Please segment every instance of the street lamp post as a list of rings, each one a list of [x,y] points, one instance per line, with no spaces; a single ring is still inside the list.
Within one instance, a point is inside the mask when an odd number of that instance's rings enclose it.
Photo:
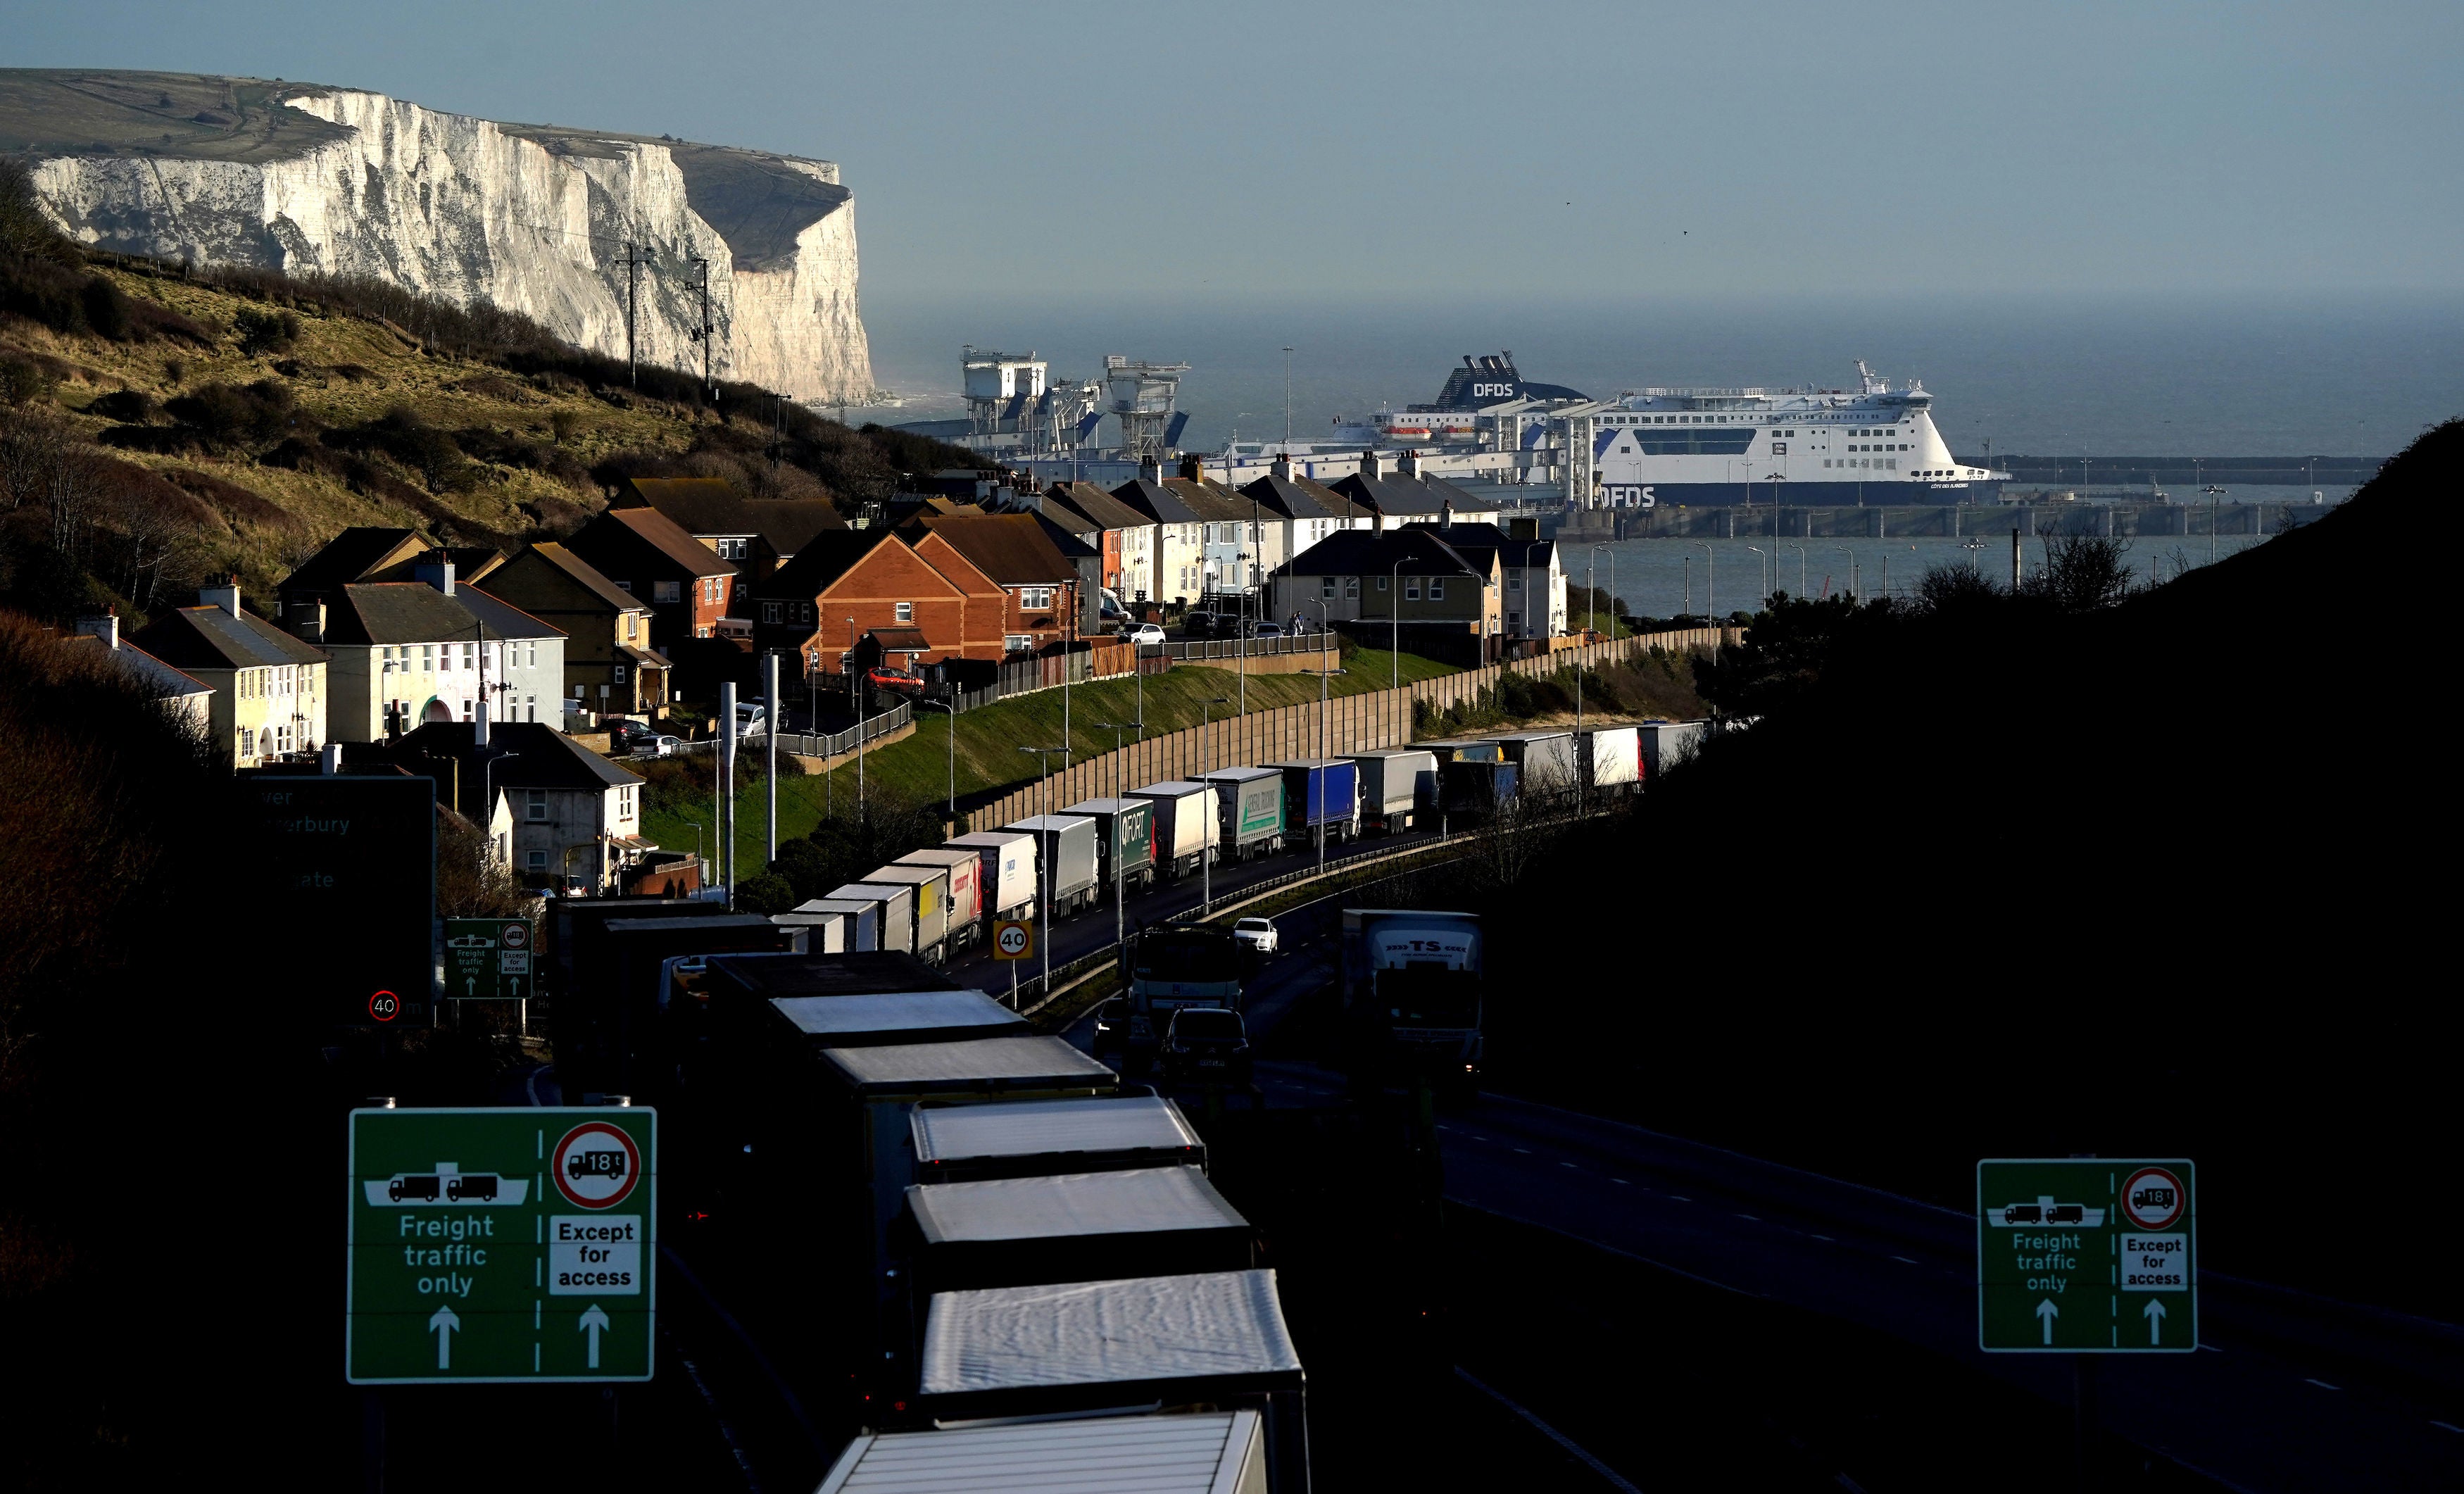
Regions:
[[[1802,600],[1807,587],[1806,573],[1806,545],[1793,545],[1800,560],[1800,583],[1798,599]]]
[[[1749,550],[1758,556],[1758,582],[1761,588],[1761,604],[1767,604],[1771,594],[1770,576],[1770,563],[1772,558],[1759,547],[1748,546]]]
[[[1854,551],[1847,547],[1834,546],[1836,551],[1849,557],[1850,570],[1848,574],[1848,597],[1853,606],[1857,599],[1856,557]]]
[[[1051,877],[1052,872],[1048,824],[1044,823],[1049,818],[1049,755],[1067,752],[1067,746],[1056,748],[1022,746],[1016,750],[1039,756],[1040,770],[1039,800],[1041,805],[1037,831],[1039,890],[1042,895],[1043,917],[1037,939],[1041,964],[1039,994],[1049,997],[1050,956],[1049,941],[1052,932]]]

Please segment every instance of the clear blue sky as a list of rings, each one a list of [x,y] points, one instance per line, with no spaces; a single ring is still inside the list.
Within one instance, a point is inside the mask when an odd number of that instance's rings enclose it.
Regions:
[[[2455,292],[2464,287],[2463,4],[1649,5],[1037,4],[311,4],[0,0],[9,65],[124,67],[274,76],[381,90],[443,109],[750,145],[840,161],[856,197],[869,296],[1064,298],[1461,297],[1504,290],[1722,296],[2055,292]]]

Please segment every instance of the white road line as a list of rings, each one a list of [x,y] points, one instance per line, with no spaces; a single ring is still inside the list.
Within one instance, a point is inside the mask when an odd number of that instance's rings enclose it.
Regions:
[[[1761,1222],[1758,1218],[1748,1214],[1738,1213],[1734,1217],[1750,1221]]]
[[[1692,1200],[1683,1196],[1672,1195],[1667,1196],[1674,1201],[1684,1202],[1691,1202]]]
[[[2196,1351],[2221,1353],[2225,1351],[2216,1346],[2202,1343],[2195,1346]]]
[[[1921,1264],[1921,1263],[1903,1256],[1894,1255],[1890,1259],[1913,1265]]]
[[[2304,1382],[2330,1391],[2340,1391],[2341,1387],[2314,1378],[2305,1377]]]
[[[1523,1154],[1527,1155],[1531,1154],[1529,1149],[1518,1148],[1511,1149],[1519,1154]]]
[[[1826,1242],[1837,1242],[1831,1237],[1823,1236],[1818,1234],[1814,1234],[1810,1238]]]
[[[1571,1162],[1561,1161],[1558,1165],[1564,1168],[1574,1170],[1580,1170],[1577,1165]]]
[[[2430,1424],[2437,1428],[2460,1435],[2464,1435],[2464,1427],[2459,1427],[2445,1421],[2432,1419]]]
[[[1629,1180],[1621,1178],[1616,1178],[1614,1177],[1610,1180],[1618,1184],[1631,1186]]]
[[[1625,1494],[1641,1494],[1641,1490],[1618,1474],[1602,1461],[1522,1405],[1482,1381],[1458,1365],[1454,1371],[1459,1377],[1477,1390],[1497,1401],[1589,1467],[1614,1487]]]

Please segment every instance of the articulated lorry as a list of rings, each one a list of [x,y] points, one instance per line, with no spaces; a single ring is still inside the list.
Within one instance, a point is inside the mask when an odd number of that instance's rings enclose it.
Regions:
[[[1130,943],[1128,994],[1109,1000],[1099,1013],[1094,1044],[1098,1053],[1153,1054],[1177,1010],[1186,1006],[1209,1006],[1239,1010],[1244,979],[1254,959],[1226,930],[1201,926],[1168,924],[1141,930]]]
[[[1341,947],[1342,1000],[1356,1065],[1374,1072],[1427,1080],[1442,1092],[1466,1099],[1477,1088],[1483,1058],[1483,936],[1479,916],[1468,912],[1345,909],[1342,913]]]

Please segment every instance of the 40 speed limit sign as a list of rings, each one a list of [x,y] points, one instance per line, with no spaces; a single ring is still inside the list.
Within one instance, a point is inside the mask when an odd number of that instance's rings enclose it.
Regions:
[[[1033,958],[1035,954],[1033,923],[1025,920],[1001,920],[996,922],[993,938],[993,954],[997,959],[1013,961]]]

